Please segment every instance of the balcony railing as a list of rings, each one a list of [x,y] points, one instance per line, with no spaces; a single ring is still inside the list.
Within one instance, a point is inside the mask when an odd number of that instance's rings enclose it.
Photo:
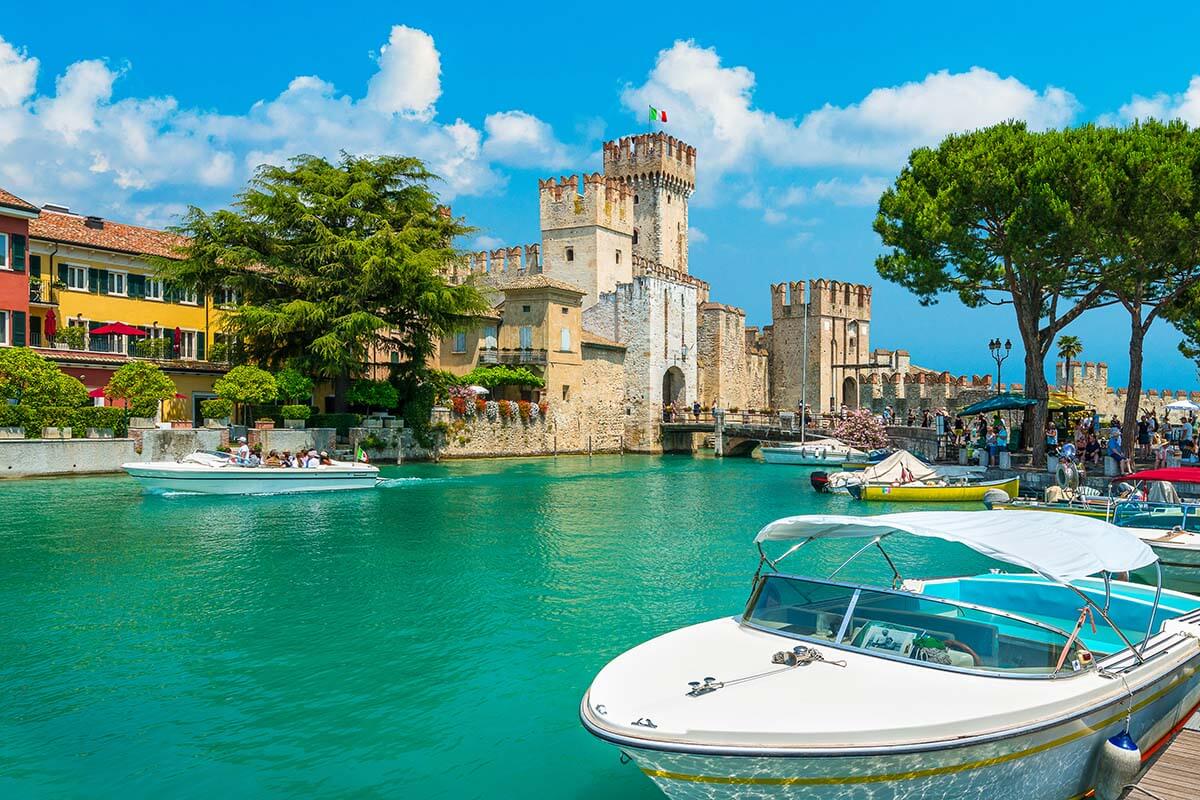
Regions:
[[[497,361],[488,363],[521,364],[543,365],[547,363],[547,351],[543,349],[501,350],[488,352],[495,353]]]
[[[48,304],[55,304],[52,299],[51,288],[48,283],[41,281],[31,281],[29,285],[29,302],[33,303]]]

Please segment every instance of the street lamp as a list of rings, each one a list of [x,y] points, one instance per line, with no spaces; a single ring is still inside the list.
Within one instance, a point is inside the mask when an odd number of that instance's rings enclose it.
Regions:
[[[1002,344],[998,338],[989,341],[989,350],[991,355],[997,366],[996,393],[1000,394],[1001,363],[1008,358],[1011,353],[1012,345],[1011,340],[1006,339]]]

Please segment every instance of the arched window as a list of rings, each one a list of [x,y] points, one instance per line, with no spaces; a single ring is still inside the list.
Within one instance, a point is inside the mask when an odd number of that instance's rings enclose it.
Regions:
[[[633,200],[634,205],[639,203],[639,196],[635,193]]]
[[[635,228],[633,232],[632,241],[633,244],[638,244],[639,238],[639,231]]]

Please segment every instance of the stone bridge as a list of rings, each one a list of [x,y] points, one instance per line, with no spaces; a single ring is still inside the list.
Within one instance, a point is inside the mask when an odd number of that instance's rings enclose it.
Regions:
[[[692,452],[696,449],[694,442],[697,434],[713,435],[716,456],[749,456],[757,446],[786,442],[795,442],[830,435],[826,432],[817,432],[810,429],[805,437],[794,414],[765,414],[716,411],[716,415],[706,412],[698,416],[679,413],[661,423],[662,445],[664,452]]]

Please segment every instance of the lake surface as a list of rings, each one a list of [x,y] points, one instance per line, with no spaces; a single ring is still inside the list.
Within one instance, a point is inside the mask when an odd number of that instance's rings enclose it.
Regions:
[[[806,469],[741,459],[605,456],[384,467],[388,485],[372,491],[319,495],[225,498],[146,496],[124,476],[0,483],[0,797],[186,797],[660,798],[650,781],[579,727],[577,706],[592,677],[609,659],[641,641],[683,625],[742,611],[757,561],[752,535],[770,520],[795,513],[881,513],[889,507],[813,493]],[[905,575],[925,576],[986,569],[991,562],[951,544],[911,539],[889,548]],[[807,547],[794,570],[825,574],[858,544]],[[880,559],[865,557],[844,575],[863,578],[890,575]]]

